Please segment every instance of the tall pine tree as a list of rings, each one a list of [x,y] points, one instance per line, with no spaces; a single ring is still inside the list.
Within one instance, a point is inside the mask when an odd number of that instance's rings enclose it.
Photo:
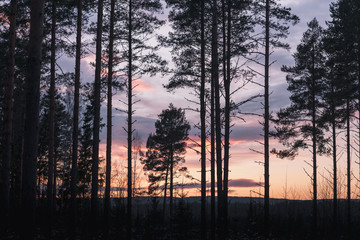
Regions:
[[[36,167],[38,135],[39,111],[40,85],[42,50],[43,29],[44,11],[44,0],[31,0],[30,36],[28,62],[28,76],[26,86],[26,102],[24,136],[24,146],[22,172],[22,200],[23,226],[26,226],[22,232],[23,238],[30,239],[34,239],[35,223],[35,218],[36,194],[35,190],[36,186]]]
[[[277,136],[281,142],[290,149],[277,151],[273,150],[278,156],[294,158],[298,150],[304,148],[311,148],[313,175],[312,173],[313,199],[313,210],[312,214],[314,227],[316,226],[318,213],[317,208],[317,155],[322,154],[327,152],[326,145],[327,141],[324,135],[324,125],[319,115],[323,107],[322,100],[326,74],[324,50],[322,44],[323,30],[316,19],[308,23],[309,29],[304,33],[300,44],[297,48],[297,52],[294,54],[295,66],[291,67],[284,66],[282,70],[287,73],[288,90],[291,92],[291,105],[277,113],[278,120],[276,128],[277,132]]]

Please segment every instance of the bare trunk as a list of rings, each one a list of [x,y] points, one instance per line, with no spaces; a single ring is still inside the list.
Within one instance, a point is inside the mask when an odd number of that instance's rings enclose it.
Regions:
[[[346,106],[346,118],[347,138],[347,186],[347,222],[348,232],[348,236],[351,237],[351,223],[352,225],[351,214],[351,159],[350,144],[351,146],[350,137],[350,101],[351,100],[347,99]]]
[[[55,125],[55,118],[54,120],[55,112],[55,75],[56,53],[56,5],[55,1],[52,1],[52,15],[51,38],[51,51],[50,82],[50,93],[49,116],[49,141],[48,146],[49,144],[48,169],[48,174],[47,193],[48,215],[49,219],[48,223],[50,227],[52,222],[53,198],[53,186],[54,164],[54,147],[55,135],[54,131]],[[50,230],[51,232],[51,227]]]
[[[31,0],[30,27],[30,37],[28,63],[28,75],[26,85],[26,104],[25,115],[24,138],[23,167],[22,170],[23,175],[22,188],[22,209],[24,228],[22,231],[22,237],[25,239],[33,239],[35,230],[35,216],[36,194],[36,165],[38,145],[39,125],[40,80],[41,72],[42,48],[43,30],[44,8],[44,0]]]
[[[174,158],[174,153],[173,144],[171,145],[170,154],[170,203],[169,207],[170,213],[170,219],[172,219],[173,215],[173,182],[174,174],[173,176],[174,161],[173,156]]]
[[[103,14],[103,0],[99,0],[98,3],[97,29],[96,46],[96,61],[95,72],[94,95],[94,110],[93,133],[93,137],[92,170],[92,176],[91,199],[91,222],[92,232],[93,238],[96,238],[97,233],[96,228],[97,230],[98,193],[98,181],[99,159],[99,142],[100,120],[100,99],[101,77],[101,70],[102,36]]]
[[[20,106],[17,108],[13,108],[13,112],[14,116],[19,113],[19,116],[16,123],[15,117],[13,120],[13,130],[15,125],[19,126],[20,130],[16,135],[13,131],[13,152],[12,150],[13,157],[11,158],[15,159],[15,163],[16,167],[12,173],[14,176],[13,191],[12,198],[15,200],[9,205],[14,204],[15,211],[14,216],[21,216],[22,188],[22,169],[23,163],[24,141],[24,134],[25,112],[25,95],[17,96],[14,95],[14,106]]]
[[[136,170],[137,166],[136,165],[137,156],[135,156],[134,155],[133,167],[132,165],[133,170],[132,175],[133,173],[132,182],[132,196],[135,197],[136,197],[136,181],[137,179],[136,174]],[[134,154],[136,155],[136,153]]]
[[[4,125],[3,132],[3,140],[2,144],[3,150],[2,155],[2,181],[0,201],[0,212],[3,217],[4,223],[6,223],[9,211],[10,199],[10,166],[12,155],[12,135],[13,103],[14,82],[15,62],[15,52],[16,30],[16,22],[17,4],[17,0],[11,0],[10,7],[10,14],[9,19],[10,23],[9,36],[9,50],[8,54],[7,77],[7,83],[5,93]]]
[[[269,64],[270,50],[269,52],[270,44],[270,1],[266,0],[266,15],[265,38],[265,78],[264,111],[265,109],[264,118],[264,168],[265,172],[264,177],[265,186],[264,201],[264,217],[265,233],[265,237],[268,237],[269,233],[269,197],[270,199],[269,192],[270,188],[269,179]]]
[[[215,95],[214,97],[215,87],[214,78],[215,77],[211,76],[211,126],[211,240],[215,239],[216,221],[215,192],[215,160],[216,162],[215,156],[216,152],[215,147]]]
[[[165,179],[164,192],[163,207],[163,221],[165,221],[166,213],[166,207],[167,191],[168,179],[169,169],[169,165],[167,164]]]
[[[57,164],[57,159],[56,155],[54,159],[53,174],[53,188],[52,192],[53,196],[53,202],[52,206],[53,210],[51,211],[55,211],[56,209],[56,203],[57,187],[57,166],[56,168]]]
[[[337,217],[338,213],[337,215],[337,156],[336,137],[336,129],[335,110],[335,104],[333,99],[331,102],[331,106],[332,126],[332,131],[333,147],[332,145],[333,151],[333,211],[334,231],[336,234],[337,230],[337,221],[338,223]]]
[[[220,100],[220,91],[219,76],[218,41],[218,31],[217,20],[218,22],[217,13],[217,1],[213,0],[212,19],[212,77],[214,82],[215,108],[215,122],[216,144],[216,151],[217,173],[217,191],[218,199],[217,203],[218,207],[218,224],[220,227],[223,220],[222,191],[222,167],[221,144],[221,123]]]
[[[231,2],[232,1],[228,0],[227,19],[227,29],[226,44],[224,39],[224,51],[226,47],[226,55],[225,53],[226,58],[224,61],[224,63],[226,59],[227,68],[226,66],[226,72],[223,73],[227,75],[226,79],[224,79],[225,95],[225,125],[224,148],[224,204],[224,217],[226,230],[227,230],[228,212],[228,186],[229,164],[229,158],[230,152],[229,154],[230,144],[230,120],[231,122],[230,115],[230,98],[231,68],[230,70],[231,64],[230,65],[231,55],[231,46],[230,48],[231,40]],[[225,16],[223,20],[225,25],[226,20]],[[223,13],[225,15],[225,10],[224,8]]]
[[[107,132],[106,155],[106,175],[105,198],[104,211],[105,225],[105,237],[108,238],[109,220],[109,214],[111,209],[110,200],[111,178],[111,158],[112,136],[112,92],[113,70],[113,58],[114,36],[115,9],[115,0],[111,0],[110,21],[109,49],[108,70],[108,77],[107,86],[108,90],[107,95],[108,102],[107,103]]]
[[[204,18],[205,14],[205,0],[201,0],[201,75],[200,98],[200,107],[201,129],[201,240],[207,239],[206,230],[206,114],[205,91],[205,22]]]
[[[316,107],[315,100],[316,102],[315,93],[315,87],[316,89],[315,80],[315,56],[314,52],[315,50],[313,47],[312,56],[312,89],[311,93],[312,97],[312,144],[313,166],[313,218],[314,236],[316,236],[317,232],[317,153],[317,148],[316,143],[317,145],[316,136]]]
[[[82,25],[82,0],[77,0],[77,25],[76,48],[75,73],[74,94],[73,124],[72,143],[72,157],[71,180],[71,206],[72,222],[73,222],[72,226],[74,227],[76,226],[77,212],[77,195],[78,173],[78,147],[79,125],[79,103],[80,81],[80,74],[81,50]]]
[[[128,136],[128,186],[127,207],[127,233],[128,239],[131,239],[132,233],[132,176],[132,132],[133,134],[132,126],[133,122],[132,117],[133,112],[132,107],[132,69],[132,0],[129,0],[129,10],[128,41],[128,47],[129,47],[128,51],[129,56],[128,63],[129,61],[128,70],[128,126],[127,132]]]

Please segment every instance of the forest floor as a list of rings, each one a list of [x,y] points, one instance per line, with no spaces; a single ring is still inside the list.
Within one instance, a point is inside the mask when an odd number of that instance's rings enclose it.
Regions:
[[[350,229],[348,225],[346,215],[346,200],[338,200],[339,215],[335,226],[332,214],[332,200],[318,200],[318,230],[315,238],[312,231],[311,221],[312,201],[276,199],[270,199],[271,208],[270,235],[271,239],[358,239],[348,234],[352,228],[354,232],[360,224],[360,200],[352,200],[352,216]],[[182,240],[200,239],[200,197],[176,198],[174,202],[173,216],[170,218],[168,210],[163,218],[163,198],[138,197],[133,199],[132,232],[132,239],[167,240],[167,239]],[[66,203],[62,207],[58,206],[50,226],[46,207],[46,199],[41,199],[38,203],[36,226],[37,239],[52,239],[57,240],[74,239],[120,239],[127,238],[126,205],[126,199],[113,198],[111,202],[111,212],[108,226],[104,226],[103,209],[99,208],[99,214],[95,228],[88,226],[93,226],[90,214],[90,199],[81,199],[79,203],[77,223],[75,227],[71,224],[71,220]],[[263,198],[229,197],[229,211],[227,233],[217,231],[221,239],[263,239]],[[0,239],[20,239],[19,235],[22,229],[17,218],[13,215],[6,227],[2,226]],[[210,198],[208,198],[208,208],[207,217],[208,233],[210,236]],[[51,238],[48,230],[51,226]],[[71,234],[71,229],[75,229],[75,233]],[[104,201],[99,200],[100,207]],[[104,235],[108,232],[107,238]],[[98,237],[93,238],[94,234]]]

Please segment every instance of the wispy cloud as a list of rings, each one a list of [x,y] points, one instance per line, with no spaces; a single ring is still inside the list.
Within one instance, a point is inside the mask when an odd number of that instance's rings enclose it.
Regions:
[[[134,88],[134,91],[138,92],[155,91],[156,89],[156,88],[144,80],[142,79],[136,79],[135,81],[134,79],[133,85],[137,87]]]
[[[228,186],[232,188],[241,188],[258,187],[259,185],[263,185],[263,183],[261,181],[259,184],[259,182],[252,179],[249,179],[242,178],[238,179],[233,179],[229,180],[229,182]],[[201,186],[201,184],[197,182],[195,183],[191,183],[177,184],[173,187],[177,188],[194,189],[200,188]],[[212,184],[208,183],[206,185],[207,188],[210,188]]]

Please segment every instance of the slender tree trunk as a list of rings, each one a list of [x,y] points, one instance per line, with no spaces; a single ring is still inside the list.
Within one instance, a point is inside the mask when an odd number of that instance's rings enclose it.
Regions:
[[[132,117],[133,112],[132,107],[132,59],[132,4],[132,0],[129,0],[129,8],[128,39],[129,64],[128,69],[128,127],[127,131],[128,137],[128,185],[127,208],[127,229],[128,239],[131,239],[132,233],[132,132],[133,134],[132,126],[133,122]]]
[[[17,108],[13,108],[13,112],[14,116],[19,114],[19,116],[16,123],[15,116],[13,122],[13,130],[15,125],[18,125],[20,130],[17,133],[13,132],[13,158],[15,161],[16,167],[12,173],[15,177],[14,178],[14,192],[13,196],[14,201],[10,203],[14,204],[15,211],[14,216],[18,216],[18,220],[22,215],[21,211],[22,195],[22,178],[23,180],[22,173],[23,163],[24,141],[24,136],[25,114],[25,95],[18,96],[14,95],[14,106],[20,106]]]
[[[211,83],[211,117],[210,115],[211,121],[211,240],[215,239],[216,235],[216,218],[215,187],[215,165],[216,159],[215,154],[216,156],[215,141],[215,89],[215,83],[213,71],[212,70]]]
[[[205,18],[204,20],[205,14],[205,0],[201,0],[201,75],[200,98],[200,107],[201,129],[201,239],[203,240],[207,239],[206,228],[206,114],[205,91]]]
[[[312,56],[312,88],[311,92],[312,98],[312,144],[313,166],[313,222],[315,237],[317,233],[316,229],[317,221],[317,153],[317,148],[316,143],[317,145],[316,134],[316,105],[315,100],[316,102],[315,93],[316,84],[315,81],[315,56],[314,52],[315,50],[313,47]]]
[[[0,197],[0,215],[3,216],[4,223],[8,222],[7,220],[9,211],[10,199],[10,166],[12,155],[12,135],[13,103],[14,82],[15,62],[15,52],[16,30],[16,22],[17,4],[17,0],[11,0],[10,7],[10,14],[9,19],[10,23],[9,36],[9,50],[8,54],[7,77],[7,83],[5,93],[4,125],[3,131],[2,154],[2,183]]]
[[[351,100],[347,99],[346,106],[346,118],[347,138],[347,186],[347,219],[348,235],[350,239],[352,235],[351,230],[351,223],[352,225],[351,216],[351,159],[350,144],[351,146],[350,137],[350,101]]]
[[[166,205],[167,191],[168,179],[169,169],[169,165],[167,164],[165,179],[164,192],[163,207],[163,221],[165,221],[166,213]]]
[[[61,209],[62,209],[64,205],[65,195],[64,191],[62,191],[61,194],[60,210]],[[65,164],[63,164],[61,171],[62,169],[62,176],[61,180],[64,184],[66,176],[65,175]]]
[[[215,112],[214,105],[215,107],[214,100],[214,83],[212,79],[211,86],[211,117],[211,239],[215,239],[216,221],[216,194],[215,185],[216,181],[215,176],[215,166],[216,161],[215,157],[216,153],[215,146]]]
[[[165,221],[166,211],[166,201],[167,187],[169,172],[169,164],[167,164],[166,169],[165,179],[164,194],[163,210],[163,221]]]
[[[56,53],[56,4],[54,0],[52,2],[52,12],[51,16],[52,20],[51,31],[51,49],[50,84],[50,91],[49,96],[50,94],[49,113],[49,144],[48,142],[49,147],[48,152],[49,150],[48,157],[48,172],[47,193],[48,214],[49,222],[48,220],[49,233],[51,238],[51,229],[53,213],[53,187],[54,165],[54,152],[55,130],[55,75]]]
[[[24,138],[23,167],[22,170],[23,174],[22,189],[22,218],[24,228],[21,233],[23,239],[34,239],[35,227],[36,186],[36,165],[38,145],[39,125],[40,80],[41,72],[42,49],[43,31],[44,7],[44,0],[31,0],[30,27],[30,37],[28,63],[28,73],[26,85],[26,104],[25,115]]]
[[[335,110],[335,104],[333,98],[331,101],[331,108],[332,134],[333,144],[332,142],[333,154],[333,216],[334,228],[334,232],[337,233],[337,225],[338,221],[337,216],[338,216],[337,211],[338,207],[337,206],[337,155],[336,136],[336,129]],[[332,88],[332,92],[334,92],[333,88],[333,84],[331,87]]]
[[[78,173],[78,147],[79,125],[79,103],[80,81],[81,48],[82,26],[82,0],[77,0],[77,26],[76,47],[75,72],[74,95],[73,123],[72,142],[72,157],[71,180],[71,208],[72,222],[72,226],[75,230],[76,225],[77,215],[77,195]]]
[[[98,181],[99,159],[99,142],[100,120],[100,99],[101,77],[101,70],[102,36],[103,14],[103,0],[99,0],[98,3],[97,29],[96,46],[96,61],[95,72],[94,95],[94,110],[93,133],[93,137],[92,170],[92,176],[91,199],[91,225],[93,234],[92,235],[93,238],[96,238],[97,233],[96,229],[97,229],[98,200]]]
[[[230,47],[231,41],[231,0],[228,0],[227,13],[228,14],[227,18],[227,29],[226,44],[224,43],[224,50],[226,46],[226,65],[227,63],[226,72],[227,77],[224,79],[225,93],[225,125],[224,148],[224,218],[225,222],[226,230],[228,229],[228,184],[229,166],[230,152],[229,153],[230,145],[230,120],[231,122],[230,113],[231,109],[230,108],[230,98],[231,68],[230,70],[231,64],[230,65],[231,55],[231,45]],[[225,8],[224,10],[224,14],[225,16]],[[224,22],[226,21],[224,16]]]
[[[222,187],[222,166],[221,143],[221,123],[220,100],[220,93],[219,74],[219,70],[218,47],[218,29],[217,20],[218,22],[217,13],[218,15],[217,6],[217,1],[213,0],[212,19],[212,77],[214,82],[215,108],[215,122],[216,144],[216,150],[217,172],[217,191],[218,199],[217,203],[218,207],[218,224],[220,232],[223,220]]]
[[[110,202],[111,177],[111,157],[112,135],[112,92],[113,70],[113,59],[114,37],[114,33],[115,11],[115,0],[111,0],[110,21],[109,49],[108,70],[108,78],[107,85],[108,89],[107,96],[108,100],[107,105],[107,133],[106,156],[106,176],[105,199],[104,209],[105,227],[105,237],[108,238],[109,223],[109,215],[111,207]]]
[[[269,233],[269,201],[270,195],[269,197],[270,192],[269,175],[269,64],[270,50],[269,52],[270,44],[270,1],[266,0],[266,13],[265,36],[265,85],[264,106],[265,110],[264,117],[264,168],[265,172],[264,177],[265,186],[264,201],[264,217],[265,233],[265,237],[268,237]]]
[[[58,157],[56,155],[54,158],[53,175],[53,192],[52,190],[53,198],[53,205],[52,203],[53,210],[51,211],[55,212],[56,210],[56,204],[57,182],[57,161]]]
[[[225,187],[228,183],[225,183],[225,179],[226,175],[225,171],[226,157],[226,153],[228,153],[226,147],[226,121],[229,119],[226,119],[226,110],[227,112],[226,105],[227,98],[226,94],[227,88],[226,90],[227,78],[227,62],[226,64],[227,59],[226,54],[227,54],[226,41],[226,34],[227,36],[226,27],[226,17],[225,4],[225,0],[221,0],[222,23],[222,45],[223,43],[222,50],[222,61],[223,79],[223,83],[225,90],[225,124],[224,145],[224,174],[223,172],[224,177],[223,182],[223,186],[222,199],[221,199],[223,206],[223,219],[222,224],[224,228],[226,224],[227,213],[226,208],[226,202],[225,204],[226,198]]]
[[[48,184],[48,205],[50,211],[53,199],[52,198],[53,185],[54,161],[54,152],[55,130],[55,75],[56,69],[55,71],[56,57],[56,5],[55,1],[52,1],[52,11],[51,42],[51,57],[50,76],[51,74],[50,83],[50,87],[49,122],[49,155]]]
[[[171,145],[170,154],[170,203],[169,207],[170,213],[170,219],[172,219],[173,215],[173,182],[174,174],[173,176],[174,166],[174,153],[173,144]]]
[[[136,164],[137,156],[135,156],[134,155],[133,167],[132,165],[133,170],[132,175],[133,173],[132,182],[132,196],[135,197],[136,197],[136,179],[137,181],[136,176],[136,166],[137,168]],[[135,155],[136,155],[136,149],[134,149],[135,151]]]

